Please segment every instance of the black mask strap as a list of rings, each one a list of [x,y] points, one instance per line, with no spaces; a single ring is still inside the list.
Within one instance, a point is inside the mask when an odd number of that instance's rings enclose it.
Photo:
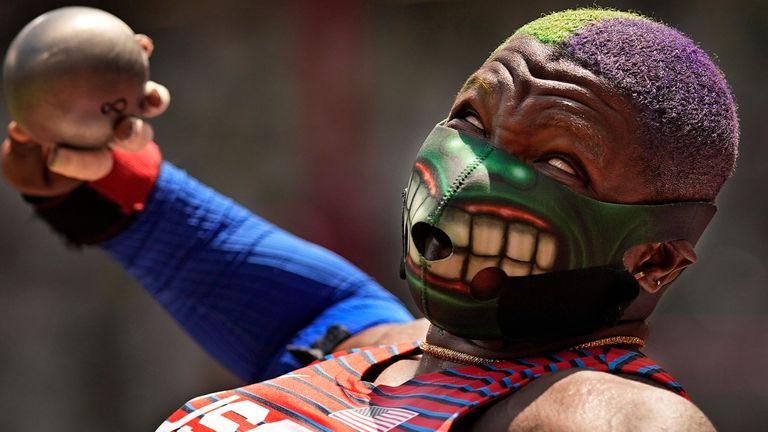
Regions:
[[[402,192],[401,222],[402,248],[402,254],[401,256],[399,273],[400,279],[405,280],[406,276],[405,261],[407,253],[407,232],[408,228],[405,223],[406,213],[407,189],[406,187]]]
[[[536,275],[507,278],[500,293],[498,323],[505,340],[510,342],[554,340],[592,333],[599,329],[616,325],[627,307],[638,295],[640,288],[638,283],[628,271],[614,267],[603,266],[576,270],[560,271]]]

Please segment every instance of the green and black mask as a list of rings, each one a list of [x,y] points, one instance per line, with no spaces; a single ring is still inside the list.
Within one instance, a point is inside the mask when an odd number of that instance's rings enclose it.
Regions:
[[[403,275],[420,310],[435,325],[457,336],[474,339],[500,339],[510,341],[537,341],[584,334],[616,324],[626,308],[639,293],[638,284],[622,263],[623,253],[633,245],[682,239],[695,244],[715,212],[715,205],[702,202],[687,202],[653,205],[630,205],[601,202],[582,195],[540,173],[536,169],[490,143],[438,125],[427,138],[418,155],[404,196],[403,223]],[[488,290],[488,280],[494,281],[495,289]]]

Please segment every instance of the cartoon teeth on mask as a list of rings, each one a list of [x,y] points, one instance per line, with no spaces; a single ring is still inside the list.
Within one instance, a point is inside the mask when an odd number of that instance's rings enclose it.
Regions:
[[[630,205],[601,202],[582,195],[540,173],[536,169],[490,143],[438,125],[427,138],[418,154],[408,186],[404,192],[403,229],[404,250],[403,272],[418,307],[431,323],[457,336],[474,339],[497,339],[509,341],[544,340],[586,334],[617,323],[626,307],[639,295],[639,285],[622,263],[623,252],[637,244],[685,239],[694,245],[715,212],[715,206],[704,201],[653,205]]]

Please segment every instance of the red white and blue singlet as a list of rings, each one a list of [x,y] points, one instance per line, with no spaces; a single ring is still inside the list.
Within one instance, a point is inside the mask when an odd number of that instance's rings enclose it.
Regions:
[[[609,347],[566,351],[550,355],[448,369],[416,377],[397,387],[373,384],[365,380],[370,372],[399,359],[421,354],[415,344],[400,344],[395,346],[384,346],[334,354],[322,361],[274,379],[232,390],[219,392],[193,399],[170,416],[156,431],[165,432],[308,431],[342,432],[355,431],[448,431],[459,419],[477,408],[513,393],[538,377],[561,370],[575,368],[638,376],[653,381],[685,397],[686,393],[677,382],[650,359],[638,351]]]

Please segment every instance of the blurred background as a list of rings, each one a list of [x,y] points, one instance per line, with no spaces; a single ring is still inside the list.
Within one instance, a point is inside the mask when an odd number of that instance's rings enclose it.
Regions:
[[[410,304],[403,282],[398,279],[400,194],[417,148],[435,123],[444,117],[459,86],[499,43],[521,25],[549,11],[594,4],[590,2],[542,0],[536,2],[375,0],[365,1],[199,1],[80,1],[118,15],[136,31],[149,34],[155,41],[151,78],[168,86],[174,98],[169,111],[153,123],[165,157],[278,225],[330,248],[353,261]],[[145,292],[97,249],[71,250],[49,231],[7,186],[1,185],[0,198],[0,429],[8,431],[52,430],[65,431],[153,431],[164,418],[192,396],[243,384],[211,360]],[[601,6],[637,10],[681,29],[712,54],[728,77],[740,106],[742,147],[738,170],[719,198],[719,213],[699,245],[700,262],[671,287],[653,318],[648,352],[686,386],[693,398],[720,430],[764,430],[768,420],[768,220],[767,124],[765,118],[768,27],[768,4],[763,0],[659,1],[603,1]],[[6,47],[24,23],[64,2],[0,0],[0,45]],[[0,123],[6,124],[9,118],[4,106],[0,108]]]

